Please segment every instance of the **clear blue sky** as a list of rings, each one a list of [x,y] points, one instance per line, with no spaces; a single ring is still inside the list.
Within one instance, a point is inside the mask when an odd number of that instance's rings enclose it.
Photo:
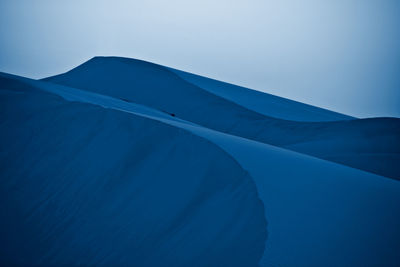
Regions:
[[[69,0],[0,0],[0,71],[36,78],[57,74],[66,71],[96,55],[111,55],[138,58],[237,84],[359,117],[384,116],[400,116],[400,1],[396,0],[248,0],[215,0],[183,1],[143,0],[139,1]]]

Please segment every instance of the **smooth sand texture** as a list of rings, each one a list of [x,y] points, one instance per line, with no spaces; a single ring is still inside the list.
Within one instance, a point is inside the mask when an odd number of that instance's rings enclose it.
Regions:
[[[353,164],[365,169],[365,162],[395,176],[398,170],[398,119],[382,118],[362,120],[355,119],[319,122],[290,121],[269,117],[189,83],[159,66],[128,59],[110,58],[97,58],[66,74],[41,81],[0,73],[1,111],[0,132],[2,148],[0,154],[1,198],[1,262],[8,264],[98,264],[149,266],[327,266],[395,265],[399,263],[400,236],[398,211],[400,207],[400,182],[322,159]],[[308,156],[291,150],[302,151]]]

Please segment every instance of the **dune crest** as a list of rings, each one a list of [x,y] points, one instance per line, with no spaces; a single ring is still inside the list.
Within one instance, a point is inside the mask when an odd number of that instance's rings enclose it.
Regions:
[[[218,131],[277,146],[388,177],[400,180],[400,168],[397,168],[395,162],[400,162],[400,119],[392,118],[357,119],[344,115],[278,97],[231,85],[214,81],[210,79],[186,73],[143,61],[125,58],[111,57],[96,57],[66,73],[44,79],[45,81],[81,89],[143,105],[171,114],[181,119]],[[250,108],[253,101],[257,108],[253,110]]]

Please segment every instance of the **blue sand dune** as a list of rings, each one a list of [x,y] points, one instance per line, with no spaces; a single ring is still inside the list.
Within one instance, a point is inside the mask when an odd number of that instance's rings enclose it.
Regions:
[[[0,234],[2,241],[0,260],[2,264],[35,265],[56,265],[73,264],[96,265],[133,264],[137,266],[157,266],[161,263],[166,266],[207,266],[211,264],[222,266],[255,266],[263,253],[266,237],[266,225],[263,206],[258,197],[254,182],[235,160],[217,146],[204,139],[177,128],[139,116],[87,104],[66,101],[57,96],[32,89],[17,81],[1,78],[1,152],[0,156],[1,182],[0,190],[1,208]]]
[[[354,119],[353,117],[323,109],[302,103],[265,93],[253,90],[239,86],[204,77],[190,73],[171,68],[167,68],[186,81],[195,85],[209,92],[229,100],[249,109],[267,116],[287,120],[312,122],[317,121],[328,121],[347,120]]]
[[[400,162],[400,120],[392,118],[380,118],[361,120],[262,93],[265,104],[262,110],[262,114],[246,108],[250,104],[242,105],[231,100],[248,98],[251,103],[256,97],[254,91],[233,87],[232,91],[235,98],[226,98],[228,89],[214,89],[219,86],[214,83],[202,83],[200,87],[193,83],[193,75],[184,79],[166,67],[142,61],[124,58],[110,57],[96,57],[64,74],[44,79],[46,81],[73,87],[152,107],[185,120],[219,131],[269,144],[275,145],[289,149],[396,179],[400,177],[400,169],[393,162]],[[270,109],[272,115],[278,113],[283,116],[272,117],[264,114]],[[290,121],[295,115],[297,119],[306,118],[305,122],[297,121]],[[207,91],[202,88],[212,88]]]
[[[400,182],[367,171],[399,179],[399,121],[393,118],[358,119],[265,94],[261,96],[266,105],[256,101],[258,93],[240,87],[230,90],[231,85],[218,86],[219,82],[140,61],[118,58],[95,58],[70,72],[40,81],[0,73],[0,131],[1,223],[1,242],[0,263],[10,265],[70,265],[197,266],[347,266],[399,265],[400,245]]]

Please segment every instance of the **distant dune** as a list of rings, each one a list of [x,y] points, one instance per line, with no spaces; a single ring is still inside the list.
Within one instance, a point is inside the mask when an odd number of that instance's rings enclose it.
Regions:
[[[182,74],[162,66],[138,60],[112,57],[96,57],[64,74],[44,79],[50,82],[82,89],[144,105],[173,114],[182,119],[219,131],[278,146],[361,169],[392,178],[400,178],[400,170],[394,162],[400,162],[400,119],[379,118],[362,120],[285,99],[221,83],[194,75]],[[251,102],[258,102],[254,99],[259,99],[256,111],[249,109]],[[231,92],[232,97],[226,97]],[[288,121],[294,118],[298,121]],[[264,106],[259,103],[262,99]],[[265,114],[276,115],[274,117]]]
[[[400,248],[400,139],[400,118],[360,119],[143,61],[113,57],[96,57],[66,73],[38,81],[0,72],[0,160],[1,240],[0,265],[80,265],[191,266],[340,266],[398,265]]]

